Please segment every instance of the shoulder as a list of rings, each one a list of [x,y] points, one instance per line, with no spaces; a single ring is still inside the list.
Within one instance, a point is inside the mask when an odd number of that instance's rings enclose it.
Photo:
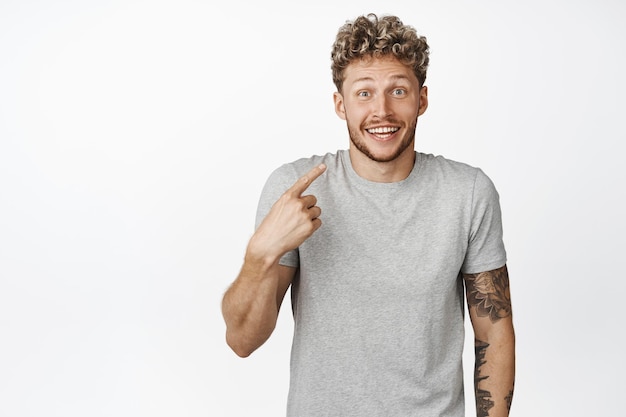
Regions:
[[[430,154],[420,154],[420,160],[422,164],[422,168],[420,174],[431,181],[441,185],[446,189],[465,195],[475,201],[485,199],[490,200],[499,198],[495,185],[488,175],[481,168],[462,162],[452,160],[442,156],[437,156]]]
[[[481,168],[462,162],[450,159],[440,155],[426,154],[419,154],[422,165],[423,175],[430,175],[442,177],[450,181],[463,183],[472,185],[477,182],[484,183],[491,183],[491,181]]]
[[[450,159],[440,155],[426,154],[420,154],[420,160],[425,170],[432,171],[442,174],[457,176],[462,178],[465,177],[474,177],[480,169],[476,167],[466,163]]]
[[[314,155],[307,157],[301,158],[285,164],[284,164],[276,170],[286,173],[288,172],[295,173],[298,177],[305,174],[315,166],[323,163],[330,167],[337,165],[341,161],[342,155],[345,151],[338,151],[335,153],[327,153],[323,155]]]
[[[297,159],[283,164],[274,169],[270,175],[266,183],[266,188],[282,188],[287,189],[299,178],[304,175],[317,165],[324,163],[330,168],[334,167],[341,163],[341,155],[343,151],[338,151],[335,153],[327,153],[323,155],[314,155]]]
[[[304,157],[290,162],[285,163],[275,169],[270,175],[268,182],[273,182],[278,183],[285,182],[290,184],[308,172],[314,167],[322,163],[326,164],[327,167],[331,168],[340,164],[342,156],[341,157],[342,150],[335,153],[327,153],[323,155],[313,155],[308,157]]]

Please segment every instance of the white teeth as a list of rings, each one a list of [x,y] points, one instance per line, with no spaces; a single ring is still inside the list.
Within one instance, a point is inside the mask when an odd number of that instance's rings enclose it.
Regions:
[[[379,128],[368,129],[366,130],[370,133],[375,134],[382,134],[393,133],[399,130],[399,128],[395,127],[377,127]]]

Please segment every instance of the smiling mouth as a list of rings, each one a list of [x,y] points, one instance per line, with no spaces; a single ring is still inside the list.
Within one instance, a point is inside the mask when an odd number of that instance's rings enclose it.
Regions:
[[[401,129],[398,127],[375,127],[377,128],[366,129],[367,132],[372,135],[378,138],[383,140],[388,138]]]

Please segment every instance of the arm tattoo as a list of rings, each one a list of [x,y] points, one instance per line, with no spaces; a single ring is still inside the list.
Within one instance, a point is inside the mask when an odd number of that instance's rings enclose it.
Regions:
[[[489,376],[480,376],[480,367],[486,363],[485,356],[486,350],[490,345],[477,339],[475,341],[475,356],[476,354],[475,369],[474,382],[477,413],[477,417],[489,417],[489,411],[495,404],[491,397],[491,393],[486,390],[480,389],[478,385],[483,380],[487,379]]]
[[[511,315],[511,305],[508,272],[506,265],[501,268],[486,272],[482,272],[477,274],[463,274],[466,283],[468,303],[469,307],[475,306],[478,316],[485,317],[489,317],[494,323],[503,318]]]
[[[513,397],[513,390],[511,390],[507,396],[506,395],[505,399],[507,406],[507,410],[510,411]]]

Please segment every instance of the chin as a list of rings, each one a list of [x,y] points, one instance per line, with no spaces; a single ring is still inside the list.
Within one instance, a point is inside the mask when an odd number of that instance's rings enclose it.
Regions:
[[[361,143],[356,143],[353,141],[354,146],[363,154],[373,161],[382,163],[391,162],[401,157],[406,153],[413,153],[414,149],[410,146],[413,142],[412,140],[407,143],[405,142],[392,149],[386,149],[378,150],[374,147],[367,146]]]
[[[378,152],[374,152],[368,149],[367,152],[363,152],[368,158],[376,162],[384,163],[393,161],[397,159],[403,155],[404,151],[400,150],[386,151]]]

